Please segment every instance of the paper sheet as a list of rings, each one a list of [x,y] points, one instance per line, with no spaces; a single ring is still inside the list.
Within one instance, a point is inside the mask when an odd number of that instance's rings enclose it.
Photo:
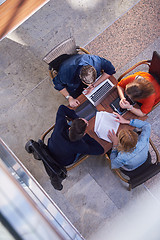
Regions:
[[[94,130],[98,137],[109,142],[111,142],[112,141],[108,138],[107,134],[108,136],[108,131],[113,129],[115,132],[116,134],[119,126],[119,123],[115,121],[116,117],[113,113],[111,113],[100,111],[102,112],[97,112],[96,115]]]

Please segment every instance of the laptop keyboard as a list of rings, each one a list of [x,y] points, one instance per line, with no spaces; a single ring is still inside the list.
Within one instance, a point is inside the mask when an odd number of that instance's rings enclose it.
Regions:
[[[108,92],[112,87],[112,85],[108,82],[105,83],[105,84],[100,87],[97,91],[90,96],[90,98],[91,98],[93,102],[95,102],[104,96],[104,93],[105,95],[107,91]]]

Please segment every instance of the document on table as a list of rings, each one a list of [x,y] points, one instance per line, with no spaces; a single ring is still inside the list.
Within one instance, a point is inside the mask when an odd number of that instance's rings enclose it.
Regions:
[[[109,142],[111,142],[112,141],[108,138],[107,134],[108,136],[108,131],[113,129],[115,132],[116,134],[119,126],[119,123],[115,121],[116,117],[113,113],[110,113],[102,111],[101,112],[97,112],[96,114],[94,130],[98,137]]]

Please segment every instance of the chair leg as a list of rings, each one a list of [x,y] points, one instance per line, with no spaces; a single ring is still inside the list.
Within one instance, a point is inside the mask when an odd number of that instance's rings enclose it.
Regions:
[[[132,190],[132,186],[133,185],[129,184],[128,189],[130,192]]]

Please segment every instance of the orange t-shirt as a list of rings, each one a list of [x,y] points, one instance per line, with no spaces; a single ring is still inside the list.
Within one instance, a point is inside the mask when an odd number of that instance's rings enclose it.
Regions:
[[[155,93],[154,93],[148,97],[143,99],[138,100],[138,102],[142,104],[141,109],[142,112],[146,114],[150,112],[155,104],[157,104],[160,100],[160,86],[157,81],[156,81],[152,75],[146,72],[137,72],[132,75],[126,77],[122,79],[121,80],[118,84],[118,86],[122,87],[124,90],[128,83],[133,82],[136,76],[139,75],[145,78],[152,83],[155,89]]]

